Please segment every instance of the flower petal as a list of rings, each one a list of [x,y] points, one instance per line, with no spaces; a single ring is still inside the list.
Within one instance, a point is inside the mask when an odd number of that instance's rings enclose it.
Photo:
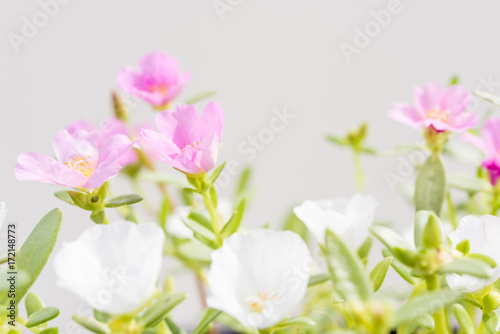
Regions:
[[[194,106],[180,104],[173,110],[167,110],[156,116],[156,124],[161,134],[174,143],[181,149],[185,148],[188,145],[198,142],[202,139],[202,124]]]
[[[201,120],[203,127],[203,136],[211,136],[215,133],[219,139],[222,138],[222,133],[224,121],[224,111],[219,103],[214,102],[210,102],[201,112]]]

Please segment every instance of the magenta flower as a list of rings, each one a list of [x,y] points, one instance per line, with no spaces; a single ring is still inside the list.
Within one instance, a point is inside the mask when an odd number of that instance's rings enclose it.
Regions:
[[[485,153],[486,156],[481,165],[489,171],[492,185],[496,185],[500,176],[500,118],[494,117],[490,117],[486,122],[482,130],[482,137],[475,136],[469,133],[465,133],[463,137],[464,140],[472,143]]]
[[[122,167],[120,160],[125,153],[132,147],[133,143],[127,136],[119,134],[110,135],[94,128],[92,124],[85,121],[79,121],[56,133],[53,144],[56,160],[42,153],[32,152],[21,154],[18,158],[15,168],[15,177],[21,181],[29,180],[56,184],[69,187],[94,189],[100,187],[103,183],[117,175]]]
[[[155,107],[163,109],[168,106],[169,102],[178,96],[186,83],[190,80],[191,74],[187,72],[180,74],[179,69],[178,61],[167,54],[155,52],[143,56],[140,60],[140,67],[138,70],[128,66],[121,69],[117,75],[117,83],[122,90],[132,95],[147,101]]]
[[[414,88],[414,104],[400,103],[393,104],[393,109],[389,111],[389,116],[395,120],[415,128],[427,128],[431,127],[440,132],[446,131],[459,132],[463,132],[476,126],[478,121],[476,114],[463,111],[470,102],[471,96],[465,88],[457,85],[445,87],[437,83],[429,83],[423,86],[418,86]]]
[[[196,110],[193,106],[181,104],[177,106],[174,110],[167,110],[157,115],[156,122],[159,132],[147,129],[142,129],[141,134],[142,138],[154,148],[158,155],[158,159],[171,165],[175,168],[187,174],[198,174],[205,173],[212,169],[216,163],[223,126],[224,116],[224,111],[218,103],[210,102],[202,111],[199,117]]]

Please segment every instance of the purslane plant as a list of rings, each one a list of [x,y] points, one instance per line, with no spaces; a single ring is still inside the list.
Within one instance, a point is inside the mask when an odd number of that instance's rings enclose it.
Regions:
[[[60,294],[70,290],[93,309],[93,314],[73,314],[73,320],[90,331],[98,334],[121,333],[221,333],[228,329],[241,333],[408,333],[498,333],[500,329],[500,219],[497,215],[500,198],[500,133],[499,118],[491,117],[480,130],[475,127],[480,123],[476,113],[467,109],[472,94],[454,80],[447,87],[435,82],[414,88],[414,104],[398,103],[388,112],[391,118],[422,132],[426,160],[416,167],[417,175],[411,188],[415,215],[414,222],[399,222],[413,230],[413,240],[406,239],[375,217],[377,206],[391,205],[366,193],[361,157],[366,154],[383,156],[408,153],[416,147],[406,146],[386,153],[367,146],[368,125],[364,124],[343,137],[328,135],[330,142],[353,150],[357,193],[349,198],[339,197],[318,201],[306,200],[289,212],[281,232],[264,226],[253,231],[243,225],[245,208],[249,201],[249,168],[245,169],[237,183],[234,196],[218,199],[218,180],[226,164],[217,162],[222,140],[225,112],[219,103],[211,101],[198,113],[194,104],[211,95],[206,92],[177,104],[175,100],[191,77],[190,73],[180,73],[177,60],[166,54],[152,53],[141,58],[139,69],[124,67],[117,76],[118,86],[125,92],[150,104],[156,113],[156,127],[132,122],[128,111],[118,94],[113,93],[114,116],[102,122],[99,128],[86,121],[75,122],[57,134],[53,144],[55,159],[40,153],[24,153],[19,156],[15,171],[16,179],[52,183],[66,188],[55,193],[56,197],[67,203],[91,212],[86,230],[75,240],[58,246],[53,262]],[[61,211],[54,209],[41,219],[22,246],[14,245],[9,236],[0,250],[0,334],[25,332],[57,334],[53,319],[59,315],[58,308],[43,305],[42,297],[29,291],[54,249],[62,219]],[[187,291],[177,291],[170,267],[162,269],[163,257],[172,257],[195,276],[200,304],[204,313],[191,312],[192,323],[180,325],[170,312],[187,298]],[[476,173],[458,176],[445,168],[444,161],[457,155],[450,141],[461,144],[472,142],[485,156]],[[115,178],[119,176],[131,182],[134,194],[113,194]],[[389,271],[395,271],[403,291],[397,294],[385,282]],[[475,93],[496,105],[500,100],[488,94]],[[372,245],[378,239],[384,247],[380,255]],[[0,224],[7,213],[3,201],[0,205]],[[143,183],[155,183],[156,187],[143,191]],[[168,165],[173,166],[173,173],[158,171]],[[6,223],[8,229],[15,229],[15,224]],[[151,201],[160,197],[159,205]],[[8,272],[17,271],[13,279]],[[122,217],[110,220],[111,215]]]

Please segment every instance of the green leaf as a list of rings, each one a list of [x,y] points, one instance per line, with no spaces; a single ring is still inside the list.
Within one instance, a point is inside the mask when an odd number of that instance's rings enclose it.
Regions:
[[[59,191],[54,193],[55,197],[56,197],[61,200],[72,205],[76,205],[75,204],[72,199],[68,192],[69,191]]]
[[[441,245],[442,237],[441,233],[442,229],[441,224],[438,218],[434,215],[430,215],[427,223],[423,231],[422,238],[422,245],[427,248],[437,248]]]
[[[308,285],[308,287],[323,283],[330,280],[330,275],[326,274],[318,274],[310,277]]]
[[[470,258],[459,258],[448,264],[440,268],[438,272],[443,274],[452,273],[461,274],[459,275],[465,274],[481,278],[488,278],[492,275],[492,270],[490,266],[482,261]]]
[[[210,176],[209,180],[210,184],[214,184],[220,175],[224,168],[226,164],[226,161],[221,164],[214,170]]]
[[[423,314],[423,315],[416,319],[415,318],[415,322],[419,327],[430,330],[434,328],[434,321],[432,317],[428,314]]]
[[[250,166],[246,166],[241,173],[237,184],[236,191],[236,195],[238,196],[242,196],[246,193],[251,175],[252,170]]]
[[[207,328],[210,324],[213,321],[223,312],[218,310],[212,309],[208,309],[201,321],[192,333],[193,334],[200,334],[205,333],[205,328]]]
[[[486,92],[477,90],[473,92],[475,93],[474,94],[479,97],[497,106],[500,106],[500,97],[499,97],[488,92]]]
[[[466,240],[463,240],[457,244],[456,249],[465,255],[469,254],[470,250],[470,243],[468,239],[464,239]]]
[[[193,220],[206,228],[210,230],[212,230],[212,226],[211,222],[205,215],[200,212],[196,211],[191,211],[189,215],[188,214],[188,218]]]
[[[127,195],[123,195],[115,197],[105,203],[104,206],[108,208],[112,208],[119,207],[121,206],[134,204],[139,202],[143,200],[144,199],[140,196],[136,194],[129,194]]]
[[[349,145],[348,141],[344,138],[339,137],[334,135],[327,135],[326,139],[333,143],[342,146],[349,146]]]
[[[94,333],[101,334],[108,334],[111,332],[108,326],[93,319],[77,315],[73,315],[72,318],[73,320],[85,328]]]
[[[365,271],[364,266],[361,260],[350,248],[346,246],[340,238],[331,231],[327,230],[326,235],[325,250],[325,254],[331,278],[334,283],[335,289],[344,300],[366,300],[370,299],[373,293],[372,289],[372,285],[368,276]]]
[[[413,268],[408,267],[398,260],[394,258],[391,264],[391,265],[396,272],[405,280],[409,283],[413,285],[417,284],[416,283],[416,279],[411,275],[412,269]],[[390,250],[388,249],[383,249],[382,252],[384,257],[394,256]]]
[[[483,191],[490,192],[492,187],[491,183],[472,174],[461,172],[457,172],[453,173],[449,173],[447,177],[448,177],[448,185],[452,188],[462,190],[473,193]]]
[[[202,236],[206,239],[210,240],[215,241],[215,234],[210,230],[209,229],[198,222],[188,218],[186,219],[182,219],[185,225],[189,228],[194,232]]]
[[[396,258],[404,264],[410,267],[414,267],[417,257],[416,253],[407,249],[405,249],[398,247],[393,247],[392,252]]]
[[[358,256],[359,256],[365,263],[367,259],[372,245],[373,239],[371,235],[369,235],[362,245],[361,245],[357,251]]]
[[[374,225],[369,229],[372,234],[378,239],[388,248],[392,250],[396,247],[403,249],[410,250],[410,247],[405,239],[391,229],[384,226],[378,226]]]
[[[173,320],[166,316],[165,321],[171,332],[171,334],[186,334],[186,332],[181,328],[175,324]]]
[[[486,312],[488,313],[484,313],[482,317],[482,321],[485,327],[489,333],[496,334],[499,329],[499,320],[498,315],[494,312]]]
[[[448,86],[451,86],[459,84],[459,77],[455,75],[453,75],[448,84]]]
[[[91,213],[90,218],[94,223],[99,224],[104,224],[106,217],[105,211],[104,209],[100,209]]]
[[[297,217],[293,211],[290,211],[283,224],[283,230],[288,230],[297,233],[307,244],[308,240],[308,230],[304,223]]]
[[[425,210],[433,210],[438,216],[444,201],[446,186],[446,178],[445,171],[440,158],[437,154],[433,154],[428,159],[420,171],[416,182],[415,197],[416,211]]]
[[[18,266],[18,271],[25,271],[29,276],[29,281],[26,285],[17,288],[16,299],[18,303],[38,277],[46,263],[53,249],[56,242],[60,227],[62,218],[62,214],[58,209],[54,209],[45,215],[35,227],[26,240],[19,251],[16,258]]]
[[[181,242],[177,246],[177,251],[181,256],[190,260],[206,263],[211,263],[211,254],[212,248],[210,248],[206,245],[197,241],[187,240],[189,241]]]
[[[218,200],[216,188],[213,185],[209,190],[209,196],[211,201],[214,208],[217,208],[218,204]]]
[[[34,293],[28,293],[26,296],[25,302],[26,310],[29,318],[33,313],[34,313],[44,308],[44,305],[41,299]]]
[[[143,323],[145,328],[154,327],[168,315],[172,309],[185,299],[188,295],[185,293],[176,293],[160,298],[148,307],[144,313],[141,318],[141,322]]]
[[[373,291],[375,292],[379,290],[381,286],[382,285],[393,259],[392,257],[386,257],[375,266],[372,271],[371,271],[369,276],[372,282],[373,286]]]
[[[26,327],[29,328],[45,323],[55,318],[59,315],[59,311],[60,310],[55,307],[46,307],[44,308],[39,310],[34,313],[30,316],[29,317],[27,322],[26,323]]]
[[[453,312],[464,334],[473,334],[475,326],[473,321],[470,317],[468,313],[462,305],[458,304],[454,304],[452,308],[453,308]]]
[[[187,104],[191,105],[201,101],[212,97],[218,93],[215,91],[204,91],[206,92],[202,92],[190,97],[185,100],[185,104]]]
[[[112,317],[110,314],[100,311],[96,309],[94,309],[94,318],[98,321],[103,323],[107,323],[108,320]]]
[[[299,316],[294,318],[286,320],[277,324],[273,326],[273,330],[286,328],[288,327],[300,325],[305,326],[315,326],[316,324],[312,319],[306,316]]]
[[[94,206],[91,202],[91,199],[88,194],[74,191],[67,191],[68,194],[75,205],[85,210],[92,211],[94,210]]]
[[[487,264],[492,268],[496,268],[497,267],[497,263],[490,257],[484,254],[480,253],[469,253],[466,258],[470,258],[474,259],[479,260]]]
[[[243,215],[245,208],[245,199],[244,199],[242,200],[241,200],[229,221],[223,226],[221,233],[222,238],[224,239],[228,237],[237,231],[240,225]]]
[[[398,326],[402,324],[412,322],[420,318],[426,314],[432,314],[439,309],[456,302],[460,298],[461,293],[448,289],[438,291],[429,293],[412,299],[396,311],[392,320],[394,325]]]
[[[39,332],[38,334],[58,334],[58,328],[56,327],[49,327],[51,328],[47,328]]]

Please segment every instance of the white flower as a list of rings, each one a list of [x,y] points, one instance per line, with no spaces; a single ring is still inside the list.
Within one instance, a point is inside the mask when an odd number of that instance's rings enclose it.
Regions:
[[[454,248],[461,241],[468,239],[470,246],[470,253],[480,253],[489,256],[499,265],[495,268],[491,277],[487,279],[483,279],[467,275],[450,274],[446,275],[447,282],[451,289],[463,292],[473,292],[482,288],[496,280],[500,275],[500,218],[493,216],[487,215],[479,218],[472,216],[465,216],[460,222],[456,230],[450,233],[449,236]]]
[[[349,199],[339,198],[328,200],[313,201],[307,200],[293,210],[297,217],[302,220],[310,232],[322,245],[325,241],[325,234],[327,229],[331,230],[340,237],[347,245],[353,249],[359,248],[369,235],[369,228],[373,222],[377,202],[372,196],[364,195],[358,193]]]
[[[187,206],[180,206],[175,208],[171,215],[168,216],[166,225],[165,229],[168,234],[182,239],[193,239],[193,231],[184,224],[183,219],[187,219],[192,209],[191,207]],[[220,199],[218,205],[217,209],[223,221],[226,222],[231,218],[233,211],[232,203],[228,200]],[[202,214],[209,219],[209,215],[207,210],[204,207],[201,211]]]
[[[289,231],[275,231],[262,229],[245,234],[234,234],[223,242],[223,246],[212,253],[212,262],[207,277],[210,290],[210,294],[206,301],[209,307],[221,310],[232,316],[245,326],[262,329],[270,327],[287,317],[303,298],[306,292],[310,272],[313,262],[306,244],[296,233]]]
[[[6,203],[4,202],[0,202],[0,231],[1,231],[6,215],[8,211],[6,207]]]
[[[150,300],[156,291],[156,283],[160,272],[165,236],[160,227],[154,223],[136,224],[126,221],[115,221],[108,225],[96,225],[83,232],[77,240],[64,244],[54,258],[54,266],[59,286],[68,289],[84,300],[95,309],[115,315],[121,315],[137,312]]]

